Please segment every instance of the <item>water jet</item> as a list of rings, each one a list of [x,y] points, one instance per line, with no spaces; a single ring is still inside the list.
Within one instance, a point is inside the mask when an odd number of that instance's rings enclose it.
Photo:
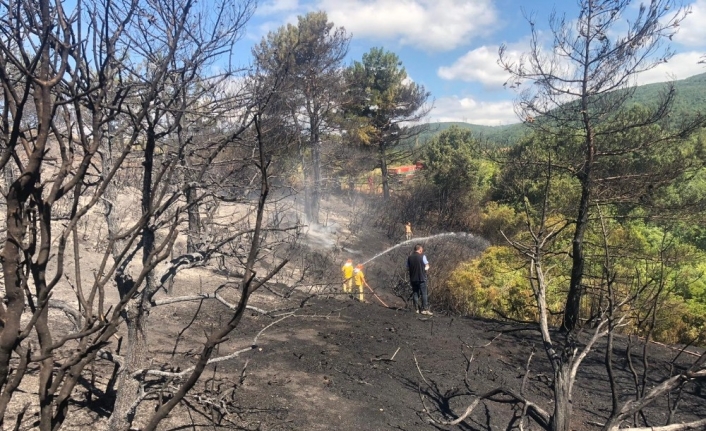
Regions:
[[[486,243],[484,239],[477,237],[472,234],[464,232],[447,232],[423,237],[413,238],[399,243],[379,253],[362,263],[364,265],[398,248],[407,244],[412,244],[421,243],[432,240],[445,237],[454,237],[463,239],[480,241]]]

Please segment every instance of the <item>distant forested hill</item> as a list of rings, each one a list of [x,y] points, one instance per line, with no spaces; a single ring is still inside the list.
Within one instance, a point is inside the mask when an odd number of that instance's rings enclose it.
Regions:
[[[428,124],[429,130],[421,134],[415,141],[417,146],[421,146],[435,135],[453,126],[470,129],[479,136],[497,145],[513,145],[529,129],[522,123],[499,126],[487,126],[461,122],[438,122]],[[676,94],[672,118],[678,119],[685,114],[692,114],[699,112],[706,114],[706,73],[675,81]],[[665,83],[655,83],[636,87],[633,99],[634,103],[648,106],[658,99],[665,87]]]
[[[706,114],[706,73],[681,80],[675,81],[675,88],[677,92],[675,99],[674,113],[676,117],[680,114],[692,114],[698,112]],[[648,105],[660,96],[660,94],[664,89],[664,83],[656,83],[641,86],[636,89],[633,99],[636,104]]]
[[[438,122],[428,124],[428,130],[419,137],[418,141],[422,142],[447,129],[454,126],[464,129],[471,129],[477,136],[499,145],[512,145],[528,130],[523,123],[518,123],[509,125],[493,126],[478,125],[464,122]]]

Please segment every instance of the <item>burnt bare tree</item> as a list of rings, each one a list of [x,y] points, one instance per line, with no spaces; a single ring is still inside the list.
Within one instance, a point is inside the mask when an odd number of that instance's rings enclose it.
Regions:
[[[637,75],[671,59],[672,51],[665,46],[689,11],[671,0],[656,0],[643,5],[631,16],[631,0],[580,0],[577,20],[569,20],[555,13],[549,19],[553,40],[551,47],[544,48],[533,18],[529,19],[532,35],[530,50],[518,59],[501,46],[499,64],[512,76],[508,82],[515,86],[531,84],[522,94],[517,105],[518,114],[530,128],[557,136],[557,165],[571,173],[580,185],[581,194],[576,206],[571,254],[572,266],[562,328],[573,331],[579,324],[581,299],[584,292],[582,283],[586,264],[584,237],[589,224],[594,203],[627,199],[628,195],[616,196],[619,192],[630,191],[630,199],[646,194],[648,188],[658,187],[679,175],[683,168],[672,171],[659,169],[655,174],[643,164],[635,163],[638,159],[669,152],[673,143],[696,129],[703,122],[700,118],[678,122],[676,128],[667,129],[667,118],[673,103],[675,91],[672,85],[667,85],[660,99],[650,106],[628,113]],[[617,28],[625,23],[629,26],[622,35]],[[628,160],[627,171],[617,169]],[[634,139],[629,143],[622,140],[629,135]]]
[[[69,399],[81,371],[116,329],[105,324],[104,310],[90,310],[84,302],[87,317],[72,337],[54,334],[49,321],[49,306],[52,290],[61,282],[67,241],[74,224],[99,200],[87,193],[86,183],[94,183],[95,169],[92,164],[101,140],[91,140],[84,130],[77,132],[74,126],[78,114],[71,109],[72,99],[64,90],[74,88],[82,72],[70,65],[84,62],[83,45],[77,42],[74,31],[78,16],[65,13],[61,3],[41,2],[3,2],[0,78],[3,84],[2,167],[12,166],[6,198],[6,218],[7,234],[3,246],[4,301],[0,308],[1,331],[0,336],[0,421],[4,421],[8,406],[33,362],[39,369],[38,401],[40,429],[59,428],[65,417]],[[54,208],[62,199],[70,201],[71,217],[57,236],[53,236]],[[81,340],[75,350],[55,368],[54,353],[75,339]],[[103,64],[97,74],[101,77],[108,65]],[[23,323],[27,307],[31,317]],[[88,201],[81,201],[82,195],[90,196]],[[119,96],[115,101],[118,106],[122,100]],[[36,343],[30,339],[35,332]],[[92,338],[92,344],[83,341]]]

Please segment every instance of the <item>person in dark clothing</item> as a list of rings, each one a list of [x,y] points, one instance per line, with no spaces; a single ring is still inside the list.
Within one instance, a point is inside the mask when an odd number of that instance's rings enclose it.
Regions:
[[[426,283],[427,279],[426,273],[430,267],[427,259],[423,252],[423,247],[420,243],[414,246],[414,252],[407,258],[407,266],[409,273],[410,282],[413,292],[413,301],[416,312],[426,315],[433,315],[429,309],[427,287]]]

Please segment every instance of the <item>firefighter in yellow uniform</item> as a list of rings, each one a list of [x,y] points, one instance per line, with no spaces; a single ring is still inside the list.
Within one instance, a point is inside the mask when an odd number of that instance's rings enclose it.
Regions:
[[[351,259],[347,259],[346,263],[342,266],[343,284],[343,293],[352,293],[354,271],[354,267]]]
[[[364,303],[364,286],[371,287],[367,283],[363,271],[363,265],[359,263],[356,267],[354,271],[354,281],[355,285],[358,289],[359,293],[359,301]]]

